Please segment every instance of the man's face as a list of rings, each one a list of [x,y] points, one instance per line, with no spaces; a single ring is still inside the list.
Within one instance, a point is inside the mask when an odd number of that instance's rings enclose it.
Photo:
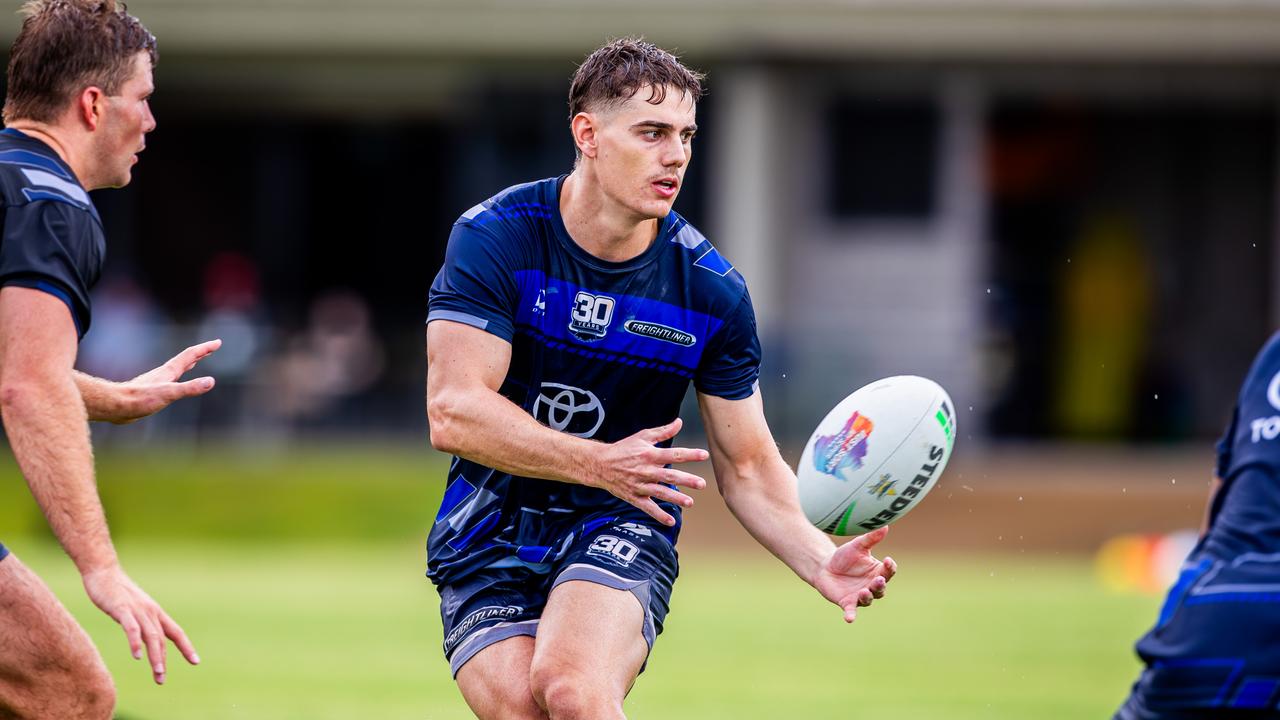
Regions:
[[[154,90],[151,62],[147,52],[140,52],[135,56],[133,73],[116,94],[103,99],[102,114],[95,145],[98,187],[122,187],[130,183],[132,166],[138,161],[137,154],[145,148],[145,135],[157,126],[149,106],[149,98]]]
[[[696,131],[694,99],[669,85],[663,102],[655,105],[648,102],[652,88],[646,85],[620,106],[596,114],[598,149],[595,159],[595,172],[605,194],[643,219],[662,218],[668,214],[680,189],[692,152],[692,139]]]

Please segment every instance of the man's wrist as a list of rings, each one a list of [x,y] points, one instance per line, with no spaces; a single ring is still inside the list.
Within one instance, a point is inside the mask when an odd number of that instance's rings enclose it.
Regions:
[[[82,577],[87,578],[92,575],[97,575],[106,572],[118,571],[120,567],[119,558],[108,539],[106,549],[101,548],[87,556],[71,557]]]

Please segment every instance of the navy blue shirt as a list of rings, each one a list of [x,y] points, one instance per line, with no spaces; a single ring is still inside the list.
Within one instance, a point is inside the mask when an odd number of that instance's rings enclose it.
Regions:
[[[444,264],[431,287],[428,321],[450,320],[482,329],[512,343],[511,364],[499,392],[548,427],[581,437],[612,442],[674,420],[691,381],[699,392],[731,399],[747,398],[755,391],[761,355],[752,305],[743,278],[692,225],[673,212],[662,220],[655,242],[639,256],[623,262],[607,262],[586,252],[569,237],[558,208],[562,176],[510,188],[464,213],[453,227]],[[514,476],[456,457],[450,467],[447,488],[428,541],[428,574],[437,584],[446,584],[480,568],[518,565],[544,571],[568,545],[575,527],[619,517],[647,520],[647,516],[602,489]],[[661,503],[679,521],[679,508]],[[673,542],[677,529],[667,531]]]
[[[0,195],[3,229],[0,238],[0,284],[33,288],[52,294],[67,305],[81,338],[92,321],[89,288],[99,279],[105,252],[105,239],[100,219],[88,195],[71,170],[51,148],[39,141],[13,129],[0,130]]]
[[[1221,559],[1230,559],[1245,553],[1280,553],[1280,332],[1270,339],[1257,356],[1243,384],[1229,425],[1218,446],[1217,476],[1224,481],[1210,508],[1210,529],[1202,548],[1211,556]]]

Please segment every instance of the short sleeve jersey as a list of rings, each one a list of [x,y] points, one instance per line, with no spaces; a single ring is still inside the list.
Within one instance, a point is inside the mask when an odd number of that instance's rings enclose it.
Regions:
[[[1280,553],[1280,333],[1273,335],[1257,356],[1244,382],[1225,434],[1218,444],[1217,476],[1224,482],[1210,509],[1210,530],[1204,542],[1205,551],[1218,558],[1231,558],[1247,552]]]
[[[39,290],[55,296],[67,305],[80,338],[88,330],[91,318],[89,290],[100,276],[105,250],[105,240],[99,216],[88,195],[64,161],[47,145],[16,130],[0,130],[0,193],[2,197],[3,233],[0,237],[0,285],[20,286]]]
[[[731,399],[747,398],[755,391],[761,355],[752,306],[743,278],[695,228],[674,212],[662,220],[655,242],[641,255],[623,262],[607,262],[586,252],[570,238],[558,209],[563,176],[512,187],[467,211],[453,226],[444,264],[430,290],[428,322],[448,320],[476,327],[512,343],[511,365],[499,392],[547,427],[577,436],[610,442],[674,420],[690,383],[703,393]],[[646,515],[601,489],[514,476],[456,457],[450,467],[447,487],[428,542],[428,574],[440,585],[482,568],[521,565],[541,569],[564,549],[575,524]],[[679,519],[679,508],[664,502],[663,508]]]

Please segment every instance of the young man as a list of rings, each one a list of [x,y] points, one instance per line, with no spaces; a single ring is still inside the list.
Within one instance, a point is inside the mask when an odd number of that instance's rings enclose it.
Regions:
[[[1206,517],[1206,529],[1165,601],[1155,627],[1138,642],[1136,650],[1147,666],[1133,687],[1131,696],[1115,716],[1115,720],[1226,720],[1250,718],[1280,718],[1280,522],[1280,354],[1279,333],[1262,348],[1244,382],[1232,419],[1218,446],[1217,477]]]
[[[760,354],[751,303],[743,279],[697,230],[671,210],[689,163],[702,77],[650,43],[624,38],[598,49],[577,70],[570,89],[570,128],[579,158],[570,175],[511,188],[467,211],[454,226],[444,266],[432,286],[428,322],[427,408],[433,446],[455,455],[445,495],[428,542],[428,574],[440,590],[447,656],[467,703],[480,718],[623,718],[622,703],[662,627],[678,565],[674,548],[682,510],[694,501],[676,487],[702,489],[702,478],[668,466],[707,459],[708,451],[670,446],[681,427],[678,410],[691,380],[697,390],[719,488],[731,510],[756,539],[842,610],[847,621],[883,592],[895,566],[868,553],[885,531],[863,535],[839,549],[807,521],[799,508],[794,475],[780,456],[764,418],[757,386]]]
[[[154,36],[112,0],[35,0],[24,7],[25,21],[12,47],[0,147],[0,218],[0,413],[17,462],[58,539],[79,570],[93,603],[122,625],[135,659],[145,648],[156,683],[165,681],[166,638],[170,638],[192,664],[199,660],[181,628],[123,572],[110,538],[95,484],[87,419],[126,423],[158,411],[177,399],[202,394],[214,386],[209,377],[179,383],[177,379],[220,345],[218,340],[188,348],[163,366],[125,383],[108,382],[73,371],[78,342],[91,323],[89,288],[99,277],[105,246],[100,221],[86,190],[127,185],[147,134],[156,126],[147,101],[153,90]],[[115,696],[110,676],[88,637],[41,580],[0,545],[0,716],[23,718],[111,718]]]

